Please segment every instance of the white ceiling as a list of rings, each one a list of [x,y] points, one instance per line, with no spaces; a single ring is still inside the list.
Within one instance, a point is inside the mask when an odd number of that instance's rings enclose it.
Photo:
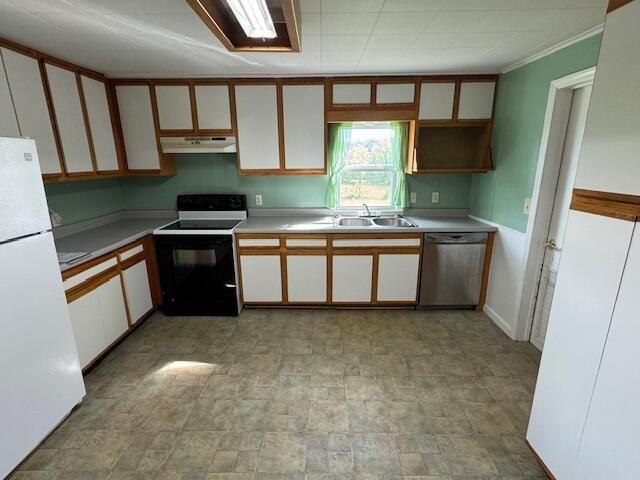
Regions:
[[[366,73],[415,73],[498,72],[517,61],[583,32],[604,22],[607,0],[300,0],[302,15],[302,53],[232,53],[227,51],[183,0],[0,0],[0,36],[32,47],[114,77],[216,76]]]

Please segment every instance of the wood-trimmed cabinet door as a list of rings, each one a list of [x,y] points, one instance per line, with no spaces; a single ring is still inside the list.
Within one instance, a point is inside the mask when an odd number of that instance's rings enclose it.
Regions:
[[[116,94],[126,155],[127,168],[130,172],[161,172],[161,163],[155,129],[150,87],[146,85],[116,85]]]
[[[245,174],[258,173],[268,173],[280,170],[280,155],[277,84],[239,84],[234,86],[235,94],[237,122],[237,144],[239,168],[240,172]]]
[[[69,303],[69,309],[74,336],[82,368],[87,366],[117,339],[129,329],[124,297],[119,276],[114,274],[111,278],[94,289]]]
[[[495,81],[467,81],[463,80],[460,84],[460,95],[458,109],[458,120],[490,120],[493,115],[493,110],[495,87]]]
[[[169,85],[159,84],[154,86],[157,103],[159,130],[160,128],[161,133],[174,131],[177,132],[194,132],[194,127],[192,117],[190,89],[187,83],[178,85]]]
[[[417,300],[418,286],[418,281],[420,266],[420,254],[380,253],[378,259],[377,302],[414,302]]]
[[[449,82],[421,82],[418,120],[424,120],[450,121],[453,120],[456,83],[454,80]]]
[[[200,131],[233,131],[231,115],[230,88],[228,84],[196,84],[194,88],[197,113],[198,127]]]
[[[107,86],[104,82],[84,75],[80,75],[83,93],[86,107],[89,126],[94,150],[96,165],[97,172],[114,172],[120,169],[118,156],[107,90]]]
[[[347,254],[334,254],[332,258],[332,303],[370,303],[372,299],[373,265],[374,255],[370,254],[351,255]]]
[[[323,253],[317,254],[291,255],[286,255],[287,283],[287,299],[289,303],[327,303],[327,255]]]
[[[48,105],[43,81],[38,60],[5,48],[0,48],[20,130],[22,136],[33,138],[36,142],[40,166],[43,175],[60,175],[63,171],[54,134],[54,130]]]
[[[50,64],[45,65],[52,102],[63,152],[63,159],[67,174],[94,173],[93,161],[86,128],[76,72]]]
[[[121,272],[131,324],[133,325],[146,315],[153,309],[153,305],[150,281],[148,273],[147,259],[143,258],[129,267],[123,269]]]
[[[284,84],[282,88],[285,166],[285,170],[303,170],[307,173],[325,173],[325,125],[324,84],[304,85],[293,85]]]
[[[242,295],[244,303],[280,303],[283,301],[282,294],[282,279],[281,260],[279,254],[256,254],[246,255],[240,254],[240,264],[242,287]]]

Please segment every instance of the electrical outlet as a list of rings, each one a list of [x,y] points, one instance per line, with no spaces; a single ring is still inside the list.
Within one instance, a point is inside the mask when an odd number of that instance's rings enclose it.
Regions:
[[[531,198],[526,198],[524,199],[523,210],[523,214],[528,215],[529,215],[530,210]]]
[[[415,192],[410,192],[410,202],[411,204],[415,204],[417,201],[417,193]]]
[[[262,206],[263,204],[262,195],[258,194],[259,195],[255,195],[255,202],[256,206]]]
[[[432,192],[432,203],[439,203],[439,192]]]

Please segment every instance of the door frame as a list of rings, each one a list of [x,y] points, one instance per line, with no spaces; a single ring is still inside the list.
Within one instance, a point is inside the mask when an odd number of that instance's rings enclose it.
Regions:
[[[530,340],[536,301],[538,296],[539,282],[545,253],[542,247],[546,240],[550,224],[567,129],[574,90],[593,84],[596,71],[596,66],[553,80],[550,85],[543,129],[539,151],[529,216],[527,225],[523,255],[524,274],[515,337],[519,339]],[[534,345],[541,350],[541,345]]]

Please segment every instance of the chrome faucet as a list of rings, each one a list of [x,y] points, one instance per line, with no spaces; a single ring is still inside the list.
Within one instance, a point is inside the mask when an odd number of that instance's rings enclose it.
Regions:
[[[372,216],[369,208],[367,204],[365,203],[361,204],[364,206],[367,212],[367,217],[371,217]]]

